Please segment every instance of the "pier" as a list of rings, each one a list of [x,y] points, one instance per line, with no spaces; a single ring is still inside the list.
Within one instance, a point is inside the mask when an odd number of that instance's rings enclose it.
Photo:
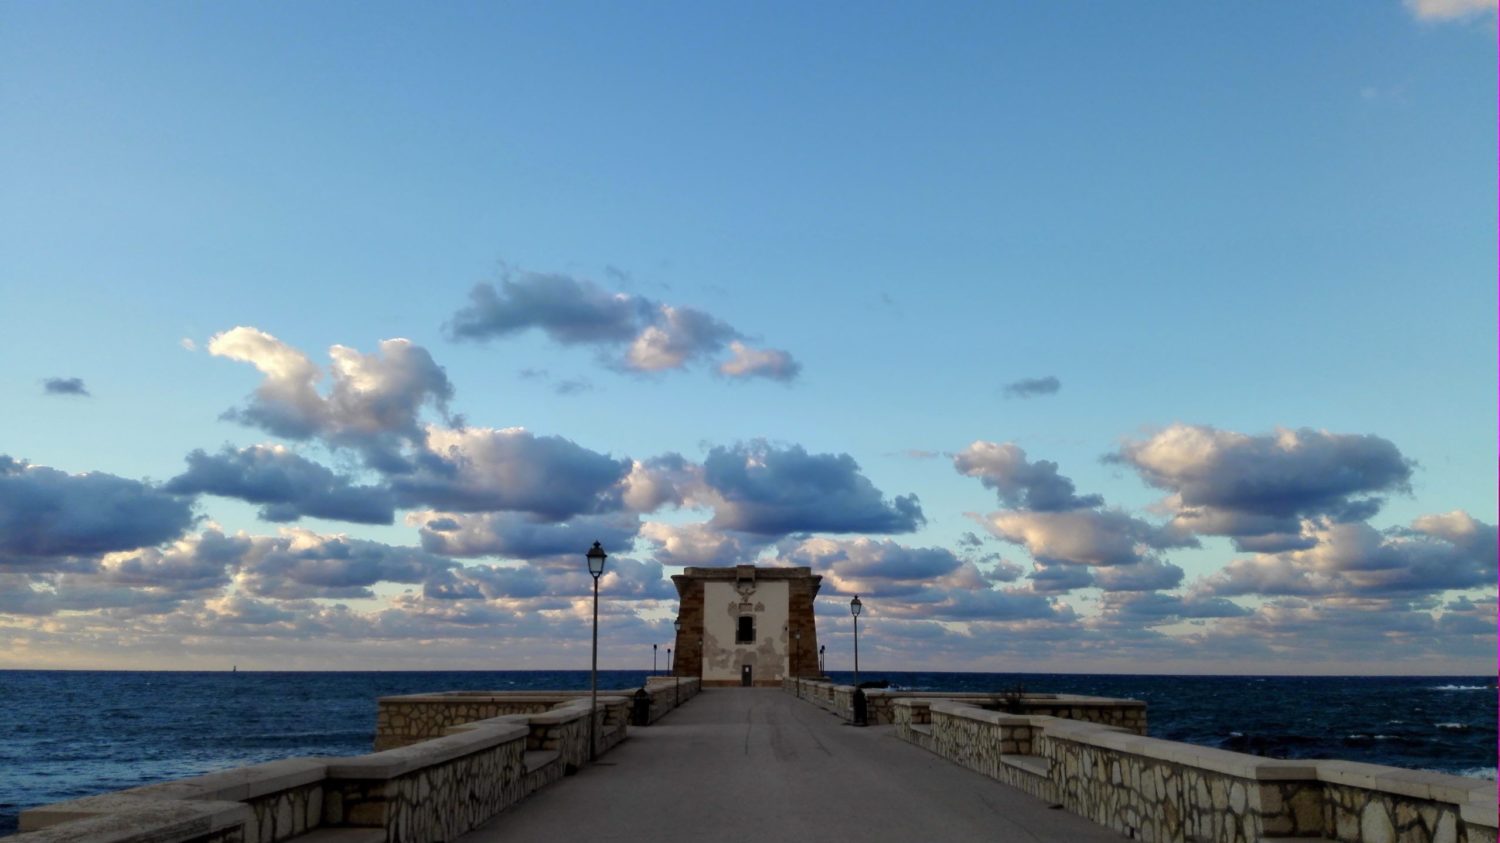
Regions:
[[[629,740],[611,751],[604,761],[540,791],[460,840],[465,843],[555,839],[687,841],[840,840],[889,841],[1120,841],[1126,837],[898,739],[892,726],[853,727],[841,718],[779,690],[755,688],[710,688],[652,727],[633,731]]]
[[[380,698],[374,753],[346,758],[292,758],[23,810],[17,843],[477,843],[571,837],[599,840],[758,840],[762,839],[1100,841],[1128,839],[1183,843],[1496,843],[1495,783],[1471,778],[1336,760],[1274,759],[1148,737],[1140,701],[1057,694],[958,694],[858,689],[819,679],[785,679],[782,687],[704,688],[696,677],[652,677],[643,688],[602,693],[596,707],[582,691],[459,691]]]

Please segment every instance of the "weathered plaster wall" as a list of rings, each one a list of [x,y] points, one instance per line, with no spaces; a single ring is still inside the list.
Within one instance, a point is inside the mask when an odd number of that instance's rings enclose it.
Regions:
[[[709,685],[739,685],[743,664],[751,664],[754,685],[775,687],[781,678],[792,673],[807,676],[818,674],[818,640],[813,605],[822,578],[805,567],[761,567],[744,565],[712,568],[689,567],[671,578],[680,598],[677,617],[681,625],[676,635],[673,674],[703,678]],[[757,614],[757,645],[744,647],[735,644],[734,623],[743,604],[751,614]],[[741,599],[739,589],[743,584],[754,587],[747,600]],[[734,621],[728,617],[727,605],[735,602]],[[713,586],[714,597],[707,597],[709,586]],[[778,616],[764,617],[768,610]]]
[[[754,590],[745,595],[741,594],[734,581],[709,581],[704,583],[703,680],[708,683],[740,683],[742,665],[751,665],[753,681],[758,685],[778,685],[787,673],[788,653],[789,588],[786,581],[760,579],[755,582]],[[737,620],[746,613],[754,617],[756,641],[752,644],[736,644]]]

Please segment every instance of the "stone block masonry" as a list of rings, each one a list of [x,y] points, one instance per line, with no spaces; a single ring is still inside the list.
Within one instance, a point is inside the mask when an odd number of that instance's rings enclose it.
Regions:
[[[935,695],[929,692],[899,691],[884,689],[866,689],[867,724],[874,725],[895,724],[899,715],[897,707],[902,700],[935,698],[966,702],[987,709],[1012,709],[1012,713],[1055,716],[1061,718],[1106,724],[1144,735],[1147,727],[1146,703],[1134,700],[1062,694],[1026,694],[1015,697],[994,693],[956,693]],[[830,711],[850,722],[853,718],[853,686],[836,684],[820,680],[790,679],[783,682],[783,689]]]
[[[559,692],[474,694],[466,692],[381,699],[378,741],[390,747],[359,757],[289,759],[39,807],[21,813],[21,833],[6,840],[18,843],[275,843],[317,833],[352,834],[364,829],[390,843],[427,843],[450,840],[480,825],[531,792],[588,763],[588,721],[595,717],[599,752],[605,752],[627,738],[631,698],[616,691],[599,695],[599,708],[591,713],[587,694]],[[654,720],[692,697],[699,690],[696,679],[659,679],[647,683]]]
[[[1078,703],[1070,699],[1039,700],[1038,711],[1002,698],[976,699],[976,695],[911,694],[890,701],[891,719],[897,736],[967,768],[1010,785],[1133,838],[1158,843],[1278,843],[1332,841],[1343,843],[1496,843],[1496,783],[1456,776],[1334,760],[1278,760],[1146,737],[1144,711],[1125,701]],[[850,687],[804,682],[787,684],[789,691],[845,718]],[[1000,703],[1010,703],[1016,712],[990,710]]]

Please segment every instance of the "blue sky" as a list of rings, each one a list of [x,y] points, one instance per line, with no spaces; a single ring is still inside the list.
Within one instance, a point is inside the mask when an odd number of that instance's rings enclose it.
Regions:
[[[871,663],[886,668],[1229,672],[1483,672],[1495,656],[1496,25],[1493,1],[1281,5],[1011,4],[420,6],[413,4],[30,4],[6,8],[0,34],[0,184],[0,387],[7,396],[0,451],[0,666],[557,667],[588,657],[580,553],[601,529],[620,541],[603,663],[624,668],[670,637],[671,575],[683,564],[810,564],[824,575],[821,630],[835,668],[847,646],[849,593],[865,598]],[[270,358],[301,361],[315,380],[262,376]],[[333,345],[365,354],[341,382],[329,368]],[[466,311],[479,284],[493,306]]]

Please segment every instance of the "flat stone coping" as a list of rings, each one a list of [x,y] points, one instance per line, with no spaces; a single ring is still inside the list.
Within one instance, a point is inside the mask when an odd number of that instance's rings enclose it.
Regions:
[[[910,691],[883,689],[865,689],[866,696],[878,695],[896,697],[892,705],[915,704],[928,704],[942,702],[965,702],[972,704],[979,702],[1004,702],[1005,692],[978,692],[952,693],[925,691]],[[1035,694],[1027,692],[1021,695],[1021,702],[1039,702],[1051,704],[1076,705],[1094,708],[1139,708],[1145,705],[1143,701],[1128,699],[1066,694]],[[853,686],[835,686],[836,688],[853,690]]]
[[[1296,760],[1275,759],[1139,735],[1117,727],[1043,715],[1009,714],[978,708],[966,702],[932,700],[928,710],[997,725],[1026,726],[1041,730],[1048,736],[1257,781],[1313,780],[1414,798],[1458,804],[1464,821],[1495,828],[1496,824],[1495,782],[1448,774],[1349,761],[1312,759]]]
[[[28,843],[70,843],[82,839],[95,843],[130,843],[201,836],[254,821],[254,813],[250,806],[239,802],[221,801],[191,801],[145,797],[121,792],[91,797],[89,806],[78,806],[83,800],[59,804],[75,810],[29,811],[24,814],[19,831],[28,833]]]
[[[394,778],[410,772],[440,764],[514,740],[524,740],[530,730],[525,723],[508,719],[516,715],[506,716],[464,725],[455,729],[454,733],[408,745],[362,756],[336,760],[327,765],[327,776],[332,779],[379,780]]]
[[[235,804],[265,795],[319,782],[325,778],[327,767],[326,759],[306,758],[290,758],[222,771],[191,778],[169,781],[32,808],[23,813],[22,830],[47,827],[60,823],[102,814],[125,813],[153,806],[178,802]]]
[[[544,702],[553,700],[560,701],[572,701],[580,697],[589,697],[590,691],[556,691],[536,690],[534,691],[454,691],[425,693],[379,697],[377,702],[435,702],[478,701],[493,702],[516,701],[520,702],[533,701]],[[628,696],[634,689],[623,690],[599,691],[599,698]]]

